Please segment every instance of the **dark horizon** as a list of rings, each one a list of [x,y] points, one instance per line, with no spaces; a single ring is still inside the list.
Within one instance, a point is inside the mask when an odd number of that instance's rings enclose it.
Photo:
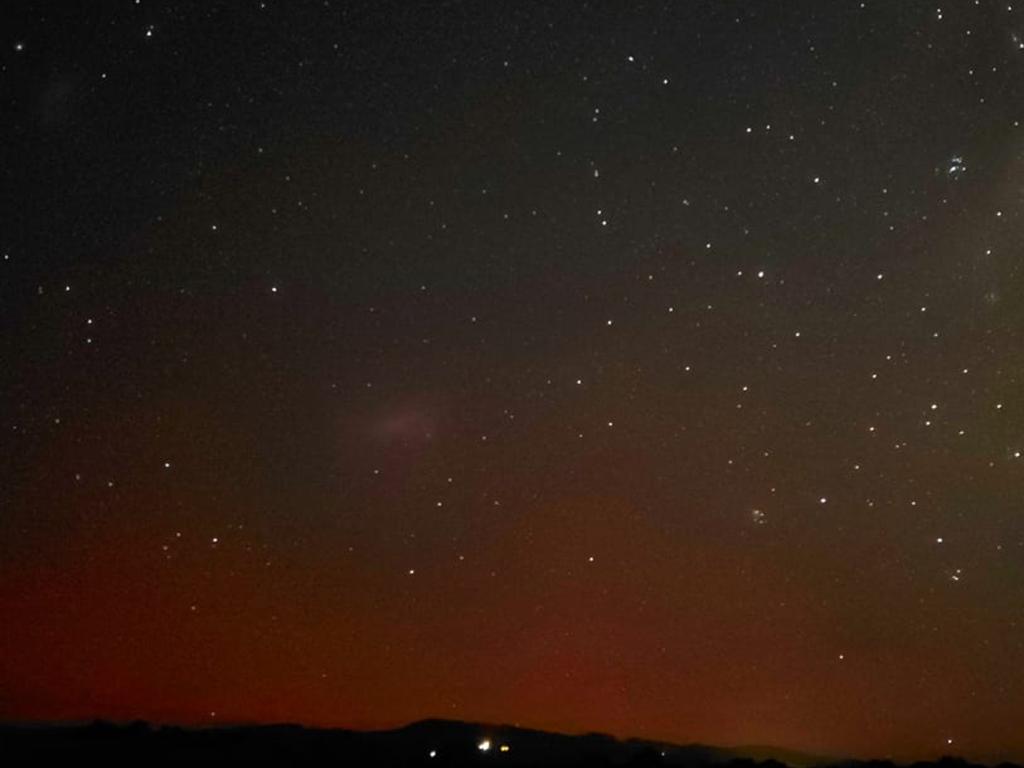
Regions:
[[[291,721],[227,721],[216,718],[199,719],[194,721],[155,721],[142,718],[115,719],[103,717],[85,717],[63,720],[0,721],[0,729],[22,729],[30,731],[60,730],[71,731],[94,728],[108,728],[119,731],[141,728],[151,731],[169,730],[208,731],[299,729],[308,732],[342,732],[356,734],[392,734],[421,726],[462,727],[496,732],[514,730],[569,738],[596,737],[609,738],[622,743],[639,742],[664,745],[684,749],[708,749],[725,753],[735,753],[735,759],[774,760],[794,767],[836,765],[853,762],[862,763],[884,762],[900,766],[951,760],[987,766],[1016,766],[1024,763],[1013,755],[997,753],[970,757],[959,754],[952,744],[947,744],[948,749],[932,755],[856,754],[831,754],[795,748],[786,745],[765,743],[708,743],[697,740],[683,741],[647,734],[623,734],[591,729],[569,729],[541,726],[523,722],[493,722],[425,716],[402,723],[382,723],[375,725],[316,724]],[[797,758],[794,763],[784,759],[785,754]]]
[[[950,751],[934,758],[901,761],[885,755],[858,757],[847,755],[815,755],[775,745],[713,745],[698,743],[679,743],[663,739],[624,736],[594,731],[567,732],[539,729],[516,723],[488,723],[437,718],[425,718],[393,727],[359,729],[342,727],[312,726],[289,722],[271,723],[156,723],[143,720],[117,722],[100,719],[76,722],[0,723],[0,740],[18,733],[31,734],[56,733],[76,744],[90,744],[89,734],[103,734],[110,745],[117,745],[141,734],[150,736],[179,733],[236,734],[242,744],[259,742],[260,738],[274,734],[291,734],[300,740],[320,735],[375,737],[376,749],[394,750],[397,742],[408,741],[408,734],[418,734],[416,741],[424,745],[441,742],[479,749],[484,742],[497,753],[502,743],[517,748],[530,741],[534,752],[545,750],[545,742],[553,739],[565,743],[598,741],[612,747],[630,747],[640,750],[654,750],[665,764],[720,765],[729,763],[797,768],[816,768],[822,766],[883,765],[901,766],[948,764],[1018,767],[1012,759],[998,758],[971,761]],[[367,752],[366,759],[380,758],[382,752]],[[199,754],[191,747],[188,752]]]

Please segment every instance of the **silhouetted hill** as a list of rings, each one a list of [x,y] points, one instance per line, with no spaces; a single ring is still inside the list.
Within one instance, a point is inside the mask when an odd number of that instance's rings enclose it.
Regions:
[[[289,724],[252,727],[186,728],[167,726],[157,727],[141,722],[121,725],[99,722],[84,726],[0,726],[0,760],[7,764],[79,765],[95,762],[101,765],[181,765],[189,762],[207,764],[373,766],[379,768],[423,766],[486,766],[494,768],[525,768],[529,766],[714,766],[718,768],[782,768],[786,764],[793,766],[830,765],[840,768],[886,768],[890,763],[824,760],[816,763],[809,755],[754,747],[748,752],[695,745],[684,746],[638,739],[622,740],[603,734],[568,735],[503,725],[492,725],[442,720],[424,720],[390,731],[353,731],[337,729],[311,729]],[[917,763],[911,768],[973,768],[965,761],[946,758],[936,763]]]

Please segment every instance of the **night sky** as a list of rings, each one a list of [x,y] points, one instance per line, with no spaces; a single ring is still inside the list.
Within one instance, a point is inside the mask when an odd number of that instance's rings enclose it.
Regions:
[[[201,2],[5,2],[0,55],[0,626],[0,720],[136,719],[197,724],[281,721],[364,728],[442,717],[727,745],[763,743],[844,756],[1024,758],[1024,93],[1024,6],[991,0],[791,0],[784,2]]]

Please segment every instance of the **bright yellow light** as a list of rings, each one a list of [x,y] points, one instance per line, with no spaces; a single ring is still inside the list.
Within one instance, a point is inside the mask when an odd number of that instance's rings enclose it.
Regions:
[[[510,748],[507,744],[502,744],[499,749],[502,752],[507,752],[511,749]]]

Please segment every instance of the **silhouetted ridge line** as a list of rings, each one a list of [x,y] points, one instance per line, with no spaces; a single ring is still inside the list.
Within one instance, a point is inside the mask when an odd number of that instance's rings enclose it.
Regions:
[[[622,740],[600,733],[569,735],[513,726],[434,719],[427,719],[389,730],[359,731],[340,729],[313,729],[294,724],[200,728],[152,725],[141,721],[124,724],[100,722],[76,726],[32,725],[0,727],[0,753],[6,762],[13,757],[26,761],[65,764],[96,760],[104,765],[167,764],[184,760],[223,761],[227,764],[321,764],[371,766],[386,768],[412,766],[487,766],[495,768],[525,768],[529,766],[673,766],[731,768],[783,768],[787,766],[829,766],[833,768],[893,768],[890,762],[814,758],[797,752],[763,747],[728,749],[697,745],[681,745],[641,739]],[[975,768],[965,760],[947,757],[935,762],[916,762],[909,768]],[[999,768],[1017,768],[1006,762]]]

